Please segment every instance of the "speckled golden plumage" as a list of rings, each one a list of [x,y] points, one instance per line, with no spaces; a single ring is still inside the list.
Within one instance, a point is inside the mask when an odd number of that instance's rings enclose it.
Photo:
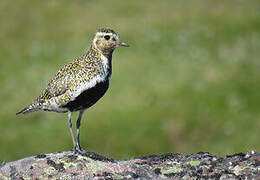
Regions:
[[[37,99],[35,103],[37,103],[37,102],[41,104],[46,102],[50,99],[54,97],[59,97],[58,101],[59,101],[60,105],[62,105],[70,101],[69,96],[70,98],[70,95],[80,83],[86,83],[96,76],[105,73],[104,67],[102,65],[101,53],[97,50],[93,48],[91,48],[91,50],[86,54],[81,57],[74,60],[74,61],[67,64],[57,72],[53,79],[51,80],[46,89]],[[67,91],[70,90],[72,91]]]
[[[44,92],[31,104],[16,114],[23,114],[39,110],[61,112],[69,112],[68,124],[73,141],[75,152],[81,150],[79,143],[79,131],[80,121],[84,110],[95,104],[105,93],[109,86],[112,67],[111,63],[113,50],[119,46],[129,46],[121,41],[120,43],[117,33],[111,29],[103,28],[96,32],[91,47],[87,53],[62,67],[55,75],[48,85]],[[77,143],[75,142],[72,130],[71,117],[71,113],[75,111],[81,111],[77,123]]]

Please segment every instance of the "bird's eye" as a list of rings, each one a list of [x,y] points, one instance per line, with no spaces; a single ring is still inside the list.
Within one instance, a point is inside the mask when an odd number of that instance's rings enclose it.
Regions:
[[[110,38],[110,36],[108,35],[106,35],[103,37],[107,40],[111,39]]]

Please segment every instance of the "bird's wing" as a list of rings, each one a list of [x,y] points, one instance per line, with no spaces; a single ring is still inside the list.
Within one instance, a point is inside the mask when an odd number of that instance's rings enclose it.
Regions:
[[[82,65],[78,62],[80,61],[74,61],[68,64],[67,64],[56,73],[54,77],[49,83],[47,87],[40,97],[39,96],[38,101],[43,102],[54,97],[55,97],[59,96],[63,94],[73,86],[77,85],[78,82],[79,84],[79,81],[76,81],[74,80],[79,78],[79,76],[87,76],[90,67],[86,65],[83,68]]]

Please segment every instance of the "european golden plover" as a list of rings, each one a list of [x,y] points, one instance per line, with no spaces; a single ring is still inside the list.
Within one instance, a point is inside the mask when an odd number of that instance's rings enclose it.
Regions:
[[[112,54],[115,48],[122,46],[128,47],[128,44],[119,41],[119,36],[113,29],[103,28],[96,32],[90,48],[88,52],[82,56],[67,64],[58,71],[45,90],[38,98],[25,108],[16,114],[24,114],[40,110],[47,111],[52,111],[62,113],[68,112],[68,125],[73,142],[73,148],[74,152],[81,152],[85,151],[81,148],[79,139],[81,119],[84,111],[96,103],[106,92],[109,86],[112,69]],[[71,119],[72,112],[74,112],[79,110],[79,115],[76,123],[77,133],[77,142],[74,138]]]

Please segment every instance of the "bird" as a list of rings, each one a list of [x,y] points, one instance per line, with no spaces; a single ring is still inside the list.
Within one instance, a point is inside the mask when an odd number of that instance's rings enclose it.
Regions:
[[[102,97],[103,97],[109,87],[112,71],[112,55],[115,49],[120,46],[129,47],[129,45],[119,40],[119,36],[112,28],[100,28],[95,34],[89,49],[86,53],[63,66],[53,77],[48,84],[46,89],[30,104],[20,111],[16,113],[17,115],[21,114],[25,114],[37,111],[51,111],[59,113],[68,113],[68,118],[67,123],[73,143],[73,151],[76,153],[84,153],[85,151],[80,144],[80,130],[81,120],[84,112],[98,101]],[[72,113],[80,111],[76,123],[77,135],[75,139],[72,127]]]

